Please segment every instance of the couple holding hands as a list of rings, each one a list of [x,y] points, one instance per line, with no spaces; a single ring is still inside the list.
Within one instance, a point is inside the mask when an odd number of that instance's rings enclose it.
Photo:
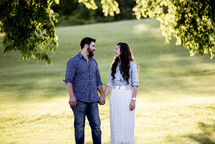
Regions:
[[[123,43],[121,42],[116,45],[115,52],[115,57],[110,70],[109,79],[104,92],[97,62],[93,58],[95,50],[96,50],[95,45],[96,40],[90,37],[86,37],[81,40],[80,47],[81,45],[81,50],[78,54],[68,60],[66,69],[65,80],[66,85],[69,95],[69,103],[74,115],[74,120],[75,138],[76,144],[84,144],[84,139],[85,117],[86,115],[90,125],[93,142],[95,144],[101,144],[101,130],[100,126],[101,124],[99,114],[98,103],[103,106],[105,103],[105,98],[112,89],[110,97],[110,117],[111,139],[111,144],[134,144],[135,112],[137,89],[139,85],[138,82],[138,65],[136,64],[132,54],[132,52],[127,43]],[[100,94],[100,98],[98,94],[98,90]]]

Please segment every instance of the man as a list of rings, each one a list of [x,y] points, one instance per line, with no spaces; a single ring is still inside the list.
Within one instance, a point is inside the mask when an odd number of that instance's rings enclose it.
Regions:
[[[84,136],[85,120],[85,116],[87,116],[91,128],[93,143],[96,144],[101,144],[101,138],[100,119],[99,115],[98,102],[102,105],[106,102],[103,93],[103,89],[100,75],[98,67],[96,60],[92,58],[96,49],[95,46],[95,41],[97,40],[87,37],[83,39],[80,44],[81,46],[81,51],[67,62],[67,65],[65,77],[65,81],[69,95],[69,104],[73,111],[74,117],[75,138],[76,144],[84,144]],[[98,90],[101,96],[99,97],[97,90]]]

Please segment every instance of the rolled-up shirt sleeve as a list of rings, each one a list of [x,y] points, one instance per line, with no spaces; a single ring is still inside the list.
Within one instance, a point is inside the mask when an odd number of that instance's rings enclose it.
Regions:
[[[138,68],[136,64],[134,63],[133,62],[131,69],[131,86],[137,86],[138,87],[139,86],[138,75]]]
[[[71,59],[67,62],[67,66],[65,76],[65,80],[62,80],[66,83],[71,82],[72,84],[74,79],[75,73],[75,69],[76,69],[74,60],[71,60]]]
[[[110,67],[109,78],[107,85],[108,87],[112,88],[113,84],[113,81],[111,73],[112,72]]]
[[[103,85],[102,81],[101,80],[100,72],[99,71],[98,64],[96,63],[97,64],[96,68],[96,72],[97,82],[97,86],[102,85]]]

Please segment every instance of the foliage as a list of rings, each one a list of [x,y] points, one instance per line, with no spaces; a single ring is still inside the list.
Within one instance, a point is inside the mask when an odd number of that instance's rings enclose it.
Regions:
[[[107,15],[105,16],[103,12],[103,11],[106,12],[102,9],[106,6],[105,5],[109,6],[107,1],[102,1],[103,4],[100,3],[100,1],[95,1],[95,2],[97,9],[94,9],[94,10],[86,8],[86,7],[83,3],[79,3],[78,0],[61,0],[59,5],[55,5],[54,7],[51,7],[60,15],[58,24],[57,22],[56,25],[56,26],[60,26],[77,25],[88,24],[104,22],[109,22],[121,20],[130,19],[136,19],[135,15],[133,15],[132,9],[136,4],[134,0],[117,0],[120,13],[113,15],[113,12],[112,15],[114,16]]]
[[[159,19],[161,23],[161,30],[166,39],[167,44],[171,39],[173,34],[177,41],[176,44],[181,45],[185,47],[190,51],[190,55],[192,56],[196,54],[204,54],[208,53],[211,59],[213,58],[215,49],[215,6],[213,0],[167,0],[169,1],[163,0],[145,0],[143,1],[137,0],[137,6],[133,9],[138,19],[142,16],[145,17],[149,16],[150,17],[155,17]],[[164,12],[162,8],[167,7],[168,9],[167,13]]]
[[[24,60],[29,59],[32,57],[38,61],[45,60],[49,64],[52,62],[46,51],[50,51],[54,52],[57,45],[58,45],[57,38],[55,31],[54,20],[55,22],[58,15],[50,8],[53,3],[56,3],[51,0],[43,1],[45,0],[9,0],[0,3],[0,7],[1,11],[0,16],[0,31],[3,35],[2,41],[4,48],[4,53],[14,50],[15,51],[20,51],[22,56]]]
[[[94,10],[98,8],[94,1],[95,0],[78,0],[79,3],[83,3],[88,9],[94,9]]]
[[[101,0],[101,2],[103,10],[104,15],[107,16],[109,13],[112,17],[114,15],[114,11],[117,15],[120,11],[118,7],[118,3],[116,1],[112,0]],[[85,4],[86,7],[90,9],[96,9],[98,8],[97,5],[96,5],[94,0],[78,0],[80,4],[81,3]]]

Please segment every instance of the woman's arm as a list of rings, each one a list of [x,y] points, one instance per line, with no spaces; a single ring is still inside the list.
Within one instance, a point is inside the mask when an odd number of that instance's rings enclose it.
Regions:
[[[105,98],[107,95],[108,95],[112,88],[108,86],[106,86],[104,93]]]
[[[132,99],[130,105],[130,109],[131,111],[135,109],[136,105],[136,101],[137,89],[138,87],[137,86],[133,86],[132,89],[132,98],[136,98],[134,99],[136,100]]]
[[[100,105],[104,105],[105,103],[105,98],[111,90],[112,88],[108,86],[106,86],[105,90],[103,95],[101,95],[99,103]]]

